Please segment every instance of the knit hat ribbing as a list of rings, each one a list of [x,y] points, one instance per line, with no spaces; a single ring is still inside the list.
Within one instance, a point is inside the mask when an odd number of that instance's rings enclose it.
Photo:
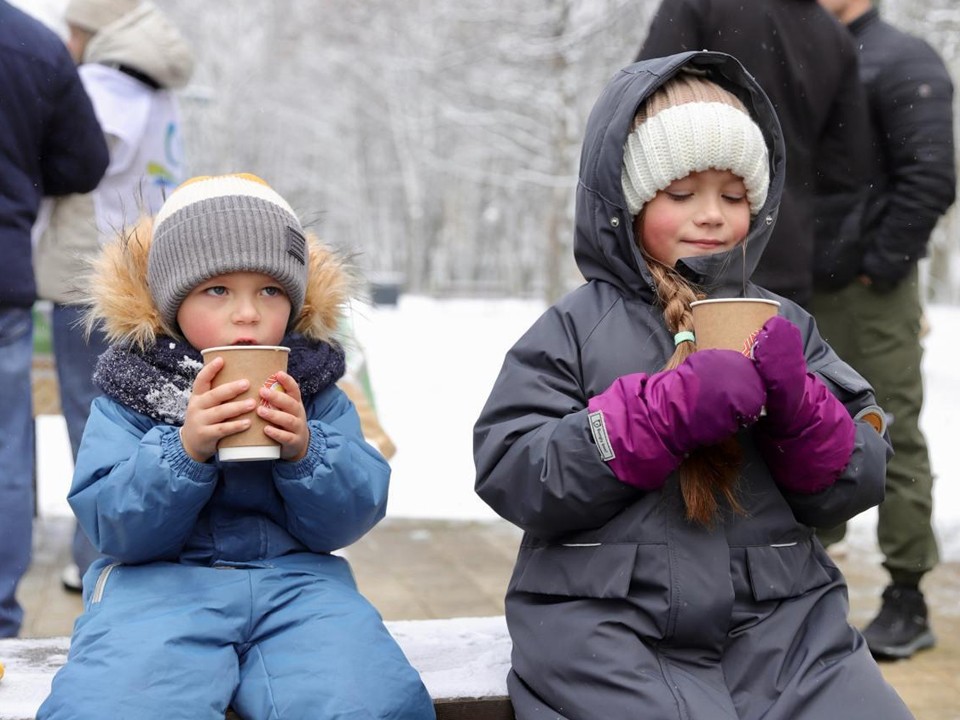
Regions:
[[[124,16],[139,6],[141,0],[70,0],[65,10],[64,16],[67,23],[94,33]]]
[[[739,99],[715,83],[693,73],[682,73],[666,83],[650,96],[638,112],[634,126],[625,143],[621,181],[629,212],[635,216],[658,192],[691,173],[710,169],[727,170],[743,178],[752,215],[756,215],[765,202],[769,184],[769,168],[767,147],[761,131]]]
[[[172,328],[176,327],[176,315],[183,300],[199,284],[212,277],[233,272],[259,272],[271,276],[283,287],[291,303],[290,324],[294,322],[303,306],[307,281],[307,244],[300,222],[289,204],[260,178],[249,174],[195,177],[180,185],[167,199],[154,219],[153,236],[148,258],[147,278],[150,293],[164,321]]]

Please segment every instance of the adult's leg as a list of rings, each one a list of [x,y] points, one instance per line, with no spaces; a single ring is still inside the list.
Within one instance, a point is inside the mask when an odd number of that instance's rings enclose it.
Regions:
[[[295,556],[277,560],[278,567],[254,571],[255,626],[249,643],[241,657],[240,686],[234,699],[234,707],[242,717],[301,719],[324,718],[434,720],[433,704],[418,674],[384,626],[380,615],[357,590],[345,560],[332,556]]]
[[[908,277],[891,292],[882,294],[856,283],[845,289],[845,306],[850,320],[848,331],[857,359],[849,361],[873,386],[879,403],[888,415],[890,436],[895,454],[888,464],[885,485],[886,495],[878,510],[878,541],[892,584],[884,591],[881,611],[863,631],[870,648],[877,657],[908,657],[918,650],[932,646],[935,641],[927,620],[927,608],[919,585],[921,578],[938,562],[938,549],[932,522],[933,479],[926,442],[919,426],[923,397],[920,333],[922,312],[917,271],[915,267]]]
[[[59,384],[61,408],[66,422],[74,459],[75,461],[92,400],[100,394],[92,379],[98,357],[108,348],[101,331],[95,329],[88,339],[81,324],[84,306],[54,304],[52,314],[52,327],[53,349]],[[72,545],[72,554],[81,578],[90,564],[100,556],[78,524],[75,529]]]
[[[878,507],[878,542],[892,583],[884,590],[880,612],[862,631],[874,656],[885,658],[905,658],[936,643],[928,619],[928,610],[919,584],[921,579],[938,562],[938,548],[932,524],[933,480],[926,441],[918,425],[923,399],[920,332],[922,312],[917,270],[888,294],[870,293],[872,302],[863,304],[861,324],[870,331],[862,338],[862,372],[875,388],[879,402],[891,417],[889,430],[895,453],[887,467],[885,501]]]
[[[879,506],[878,539],[884,557],[884,564],[896,583],[905,577],[915,580],[934,567],[938,560],[937,545],[931,522],[933,480],[925,438],[918,425],[923,398],[921,367],[922,349],[919,338],[922,312],[918,286],[918,274],[915,270],[891,292],[880,294],[855,282],[840,293],[829,294],[827,304],[822,296],[816,297],[812,306],[818,325],[828,342],[873,386],[879,403],[888,416],[890,436],[895,452],[887,467],[885,501]],[[844,328],[836,322],[845,315]]]
[[[870,318],[870,332],[864,342],[864,375],[874,387],[881,406],[892,416],[889,430],[895,453],[887,467],[886,498],[879,508],[878,525],[878,541],[884,557],[884,565],[895,583],[914,584],[938,563],[939,555],[932,523],[933,479],[926,440],[918,424],[923,402],[923,384],[921,368],[923,350],[920,340],[922,309],[919,293],[918,273],[916,269],[890,294],[874,295],[873,314]]]
[[[0,637],[15,637],[20,629],[23,611],[16,599],[17,588],[30,563],[34,506],[33,476],[34,472],[34,429],[32,407],[31,380],[33,319],[30,308],[4,307],[0,309],[0,406],[3,410],[0,414]]]
[[[249,621],[251,588],[247,572],[161,563],[132,566],[112,565],[102,558],[89,571],[98,577],[95,588],[85,590],[85,610],[75,625],[68,661],[54,678],[51,693],[37,713],[38,720],[86,720],[90,718],[134,718],[145,720],[167,720],[174,718],[222,720],[238,681],[239,665],[236,650]]]

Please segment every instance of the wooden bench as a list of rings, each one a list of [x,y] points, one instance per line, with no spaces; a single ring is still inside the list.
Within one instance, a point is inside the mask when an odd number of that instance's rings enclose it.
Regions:
[[[509,669],[511,645],[503,616],[483,618],[460,618],[436,620],[395,621],[385,623],[414,667],[418,669],[434,703],[438,720],[515,720],[512,708],[506,695],[506,676]],[[0,660],[6,669],[0,684],[0,720],[34,720],[37,709],[48,694],[53,676],[66,660],[69,647],[69,637],[0,640]]]

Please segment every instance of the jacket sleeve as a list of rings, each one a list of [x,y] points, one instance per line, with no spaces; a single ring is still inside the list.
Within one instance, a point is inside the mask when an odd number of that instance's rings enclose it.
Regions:
[[[940,217],[954,201],[956,182],[952,112],[953,86],[946,67],[933,49],[919,40],[898,56],[896,64],[890,64],[877,74],[871,94],[876,132],[887,170],[880,218],[869,220],[870,237],[862,263],[862,272],[873,280],[879,290],[894,286],[908,274],[915,263],[926,254],[927,243]]]
[[[52,80],[57,86],[42,145],[43,194],[55,196],[91,192],[96,188],[108,167],[109,153],[104,135],[72,59],[65,47],[58,54],[58,61]]]
[[[833,527],[880,503],[884,497],[886,464],[893,451],[886,433],[881,434],[865,420],[857,419],[867,408],[883,413],[877,405],[873,391],[865,379],[839,358],[812,327],[804,346],[809,368],[844,405],[854,420],[854,447],[848,463],[833,485],[819,493],[807,494],[781,490],[799,522],[815,527]]]
[[[145,416],[137,414],[104,397],[94,399],[78,454],[74,477],[68,500],[85,532],[99,551],[124,563],[135,564],[178,557],[216,486],[217,470],[215,465],[198,463],[187,456],[180,443],[177,426],[157,424]]]
[[[496,382],[474,428],[475,491],[498,514],[527,531],[546,539],[574,531],[599,527],[644,492],[619,481],[602,457],[589,432],[587,402],[580,378],[579,351],[574,334],[559,311],[551,307],[508,353]]]
[[[277,461],[274,465],[274,482],[284,502],[287,513],[287,530],[313,552],[329,552],[355,542],[382,519],[386,510],[390,472],[390,468],[384,457],[363,439],[358,415],[353,405],[339,388],[332,386],[311,401],[307,409],[311,438],[306,456],[298,462]]]

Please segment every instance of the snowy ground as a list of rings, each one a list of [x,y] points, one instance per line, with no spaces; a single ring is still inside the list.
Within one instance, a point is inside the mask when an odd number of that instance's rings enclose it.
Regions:
[[[366,351],[381,421],[397,445],[388,516],[399,517],[491,520],[497,517],[473,492],[472,427],[500,367],[505,352],[544,309],[541,302],[517,300],[438,300],[405,294],[396,307],[358,307],[355,313],[355,330]],[[960,370],[954,361],[960,354],[960,307],[933,306],[927,310],[932,331],[926,340],[925,372],[927,397],[922,423],[931,448],[933,469],[938,479],[935,491],[935,520],[945,560],[960,561],[960,485],[953,469],[960,464],[951,442],[960,435],[960,424],[955,408],[960,395]],[[63,499],[70,470],[70,451],[61,417],[39,417],[38,454],[39,501],[42,515],[70,512]],[[854,545],[872,546],[876,514],[874,510],[854,519],[849,540]]]

